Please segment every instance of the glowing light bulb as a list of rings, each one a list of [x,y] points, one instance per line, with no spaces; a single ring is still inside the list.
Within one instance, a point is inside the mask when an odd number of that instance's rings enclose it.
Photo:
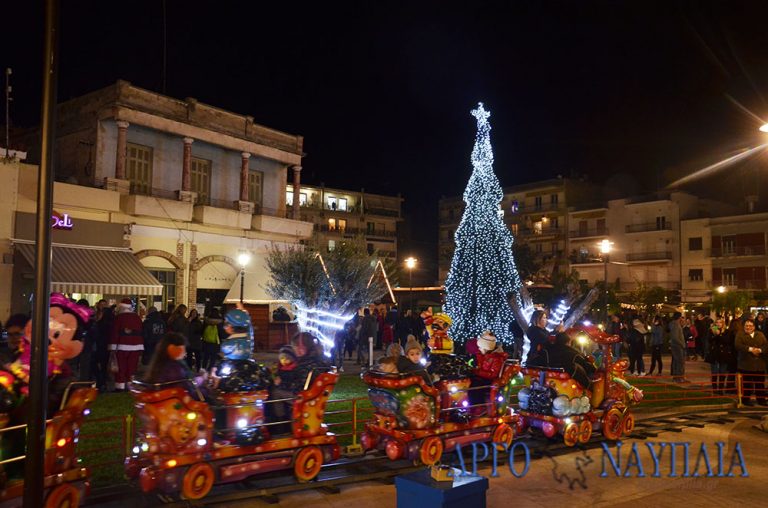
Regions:
[[[140,447],[138,446],[134,446],[132,449],[133,454],[139,454],[140,452]]]
[[[207,444],[207,440],[203,438],[197,440],[197,445],[200,446],[204,446]]]
[[[246,419],[245,418],[241,418],[237,420],[236,425],[239,428],[244,428],[246,427],[248,423]]]

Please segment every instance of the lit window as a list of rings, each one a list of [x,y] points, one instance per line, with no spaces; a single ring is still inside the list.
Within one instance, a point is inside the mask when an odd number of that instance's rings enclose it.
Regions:
[[[327,199],[327,203],[328,209],[333,210],[337,210],[338,208],[338,202],[337,198],[333,197],[328,197]]]
[[[542,221],[538,221],[533,223],[533,233],[536,234],[541,234],[543,229],[543,225]]]
[[[332,218],[331,218],[329,219],[328,220],[328,230],[331,231],[335,231],[337,228],[337,223],[336,219]]]
[[[334,250],[335,250],[336,243],[335,240],[328,240],[328,251],[330,252]]]
[[[343,232],[345,231],[347,223],[346,219],[338,219],[338,229]]]
[[[338,210],[343,211],[347,211],[347,199],[345,198],[341,198],[339,199],[338,200]]]

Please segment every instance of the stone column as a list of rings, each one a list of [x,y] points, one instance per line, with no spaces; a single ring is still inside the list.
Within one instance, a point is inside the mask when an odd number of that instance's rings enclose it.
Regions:
[[[292,215],[292,219],[299,220],[300,216],[300,193],[301,189],[300,180],[300,175],[302,167],[298,165],[295,165],[292,167],[293,171],[293,192]]]
[[[115,173],[115,179],[121,180],[125,180],[125,168],[127,153],[127,129],[130,123],[119,119],[116,123],[118,131],[117,132],[117,147]]]
[[[183,150],[182,182],[182,192],[191,192],[191,147],[194,140],[188,137],[183,138]]]
[[[249,159],[251,156],[251,154],[247,152],[242,152],[241,155],[240,182],[240,201],[247,202],[249,197]]]
[[[120,120],[116,120],[117,130],[117,142],[115,168],[115,173],[114,177],[106,177],[104,180],[104,186],[106,190],[116,191],[125,195],[129,194],[130,190],[130,181],[126,180],[125,170],[127,154],[127,129],[130,123]]]

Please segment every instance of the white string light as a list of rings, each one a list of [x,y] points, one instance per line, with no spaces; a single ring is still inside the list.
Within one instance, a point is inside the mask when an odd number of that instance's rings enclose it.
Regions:
[[[490,112],[480,103],[472,112],[477,121],[477,134],[471,157],[473,171],[464,193],[465,210],[455,234],[456,247],[446,282],[446,311],[454,320],[449,332],[454,340],[463,343],[474,337],[479,337],[484,330],[491,330],[503,343],[510,344],[514,341],[510,327],[515,318],[505,296],[512,291],[518,301],[521,283],[512,254],[513,236],[504,222],[500,204],[504,194],[493,170],[493,154],[490,138]]]

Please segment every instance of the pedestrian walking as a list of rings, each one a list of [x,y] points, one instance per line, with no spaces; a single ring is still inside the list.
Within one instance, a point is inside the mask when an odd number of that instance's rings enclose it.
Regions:
[[[765,387],[766,364],[765,357],[768,352],[768,341],[762,332],[756,331],[754,319],[746,319],[743,323],[743,331],[738,334],[735,339],[735,346],[737,353],[737,359],[738,371],[742,374],[743,386],[741,404],[748,406],[754,406],[750,397],[754,396],[758,405],[766,406]]]
[[[651,346],[651,365],[648,374],[652,376],[658,363],[658,375],[662,375],[663,364],[662,363],[662,351],[664,343],[664,330],[660,316],[655,316],[651,330],[650,348]]]
[[[223,321],[217,308],[213,308],[205,320],[205,324],[202,335],[202,349],[201,368],[209,372],[211,371],[219,356],[221,340],[220,329]]]
[[[640,319],[635,319],[631,322],[633,326],[628,335],[629,351],[629,369],[630,373],[640,376],[645,376],[645,369],[643,357],[645,346],[645,336],[647,332],[647,328]]]
[[[187,362],[191,370],[196,373],[202,368],[202,335],[204,327],[203,321],[199,318],[199,314],[196,309],[192,309],[189,313],[189,331],[187,353]]]
[[[671,370],[671,374],[674,382],[680,383],[688,381],[684,378],[685,372],[685,360],[686,346],[683,334],[682,323],[683,318],[681,312],[675,312],[669,324],[670,347],[672,355]]]
[[[725,326],[724,318],[718,317],[707,332],[707,342],[709,349],[705,357],[705,361],[710,363],[712,388],[714,394],[725,394],[732,376],[729,372],[735,358],[735,348],[733,335],[729,333]]]
[[[143,364],[148,365],[154,354],[156,347],[165,335],[166,331],[166,323],[161,314],[153,305],[148,310],[147,316],[143,323],[142,332],[144,343]]]

